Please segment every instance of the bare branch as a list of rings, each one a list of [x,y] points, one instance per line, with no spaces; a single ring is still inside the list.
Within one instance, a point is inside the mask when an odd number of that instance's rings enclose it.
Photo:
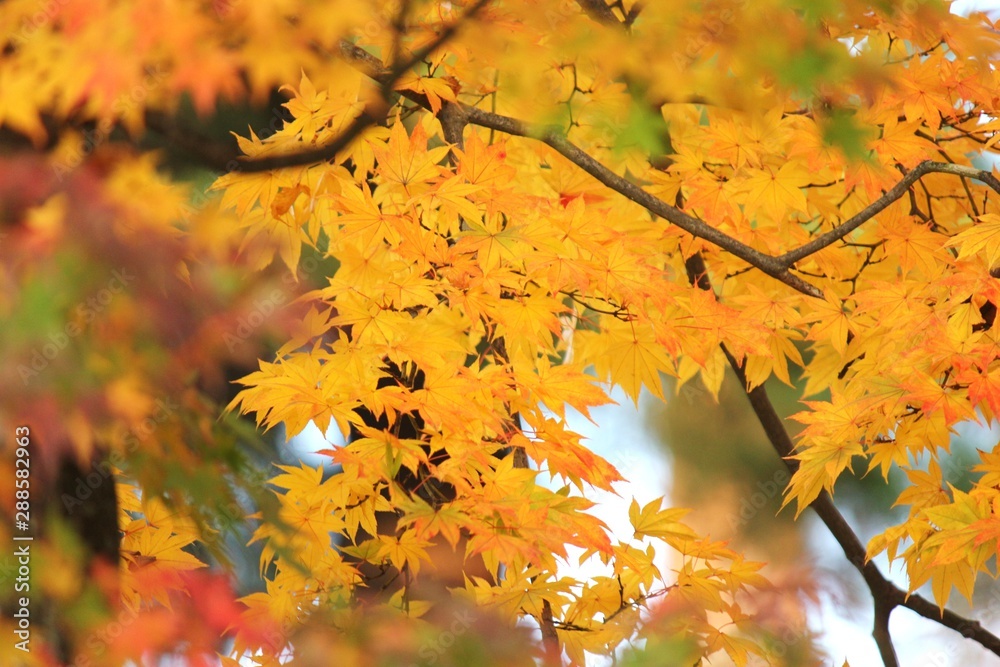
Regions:
[[[381,62],[360,48],[345,42],[341,42],[341,50],[351,61],[365,64],[363,71],[381,84],[381,95],[383,100],[387,100],[396,81],[448,41],[491,0],[477,0],[461,17],[447,27],[431,42],[412,54],[410,58],[388,69]],[[331,142],[323,146],[308,150],[241,162],[240,171],[249,173],[311,164],[329,160],[346,147],[365,129],[378,121],[379,111],[374,109],[365,109],[343,132]]]
[[[441,124],[445,140],[460,150],[464,150],[464,140],[463,136],[464,130],[468,122],[466,115],[454,103],[445,103],[438,113],[438,118]],[[454,152],[449,152],[449,159],[454,165],[455,161]]]
[[[470,123],[518,136],[533,137],[547,144],[600,182],[656,215],[672,223],[696,237],[704,239],[740,258],[767,274],[809,296],[822,297],[821,290],[798,276],[792,274],[773,257],[744,244],[738,240],[652,195],[637,185],[618,175],[568,140],[555,128],[529,124],[523,121],[463,105]]]
[[[894,186],[871,204],[836,228],[824,234],[796,249],[777,257],[777,262],[786,269],[791,267],[794,263],[823,249],[850,233],[904,195],[914,183],[929,173],[941,173],[976,179],[985,183],[996,192],[1000,193],[1000,181],[989,172],[955,164],[926,161],[919,164]]]
[[[552,607],[548,599],[543,600],[542,612],[538,619],[541,630],[545,655],[545,664],[549,665],[556,666],[561,664],[560,656],[561,652],[561,648],[553,616]]]
[[[824,490],[810,506],[814,510],[842,548],[847,559],[862,576],[873,598],[875,620],[872,634],[886,667],[898,667],[898,662],[889,632],[889,617],[894,607],[903,606],[956,631],[1000,656],[1000,639],[985,629],[977,622],[966,619],[946,609],[942,614],[936,605],[915,594],[910,595],[898,588],[882,575],[875,564],[866,560],[866,549],[857,535],[835,505],[831,496]],[[793,458],[794,444],[762,384],[749,391],[744,368],[723,344],[723,350],[772,446],[792,474],[799,468],[798,461]],[[696,254],[685,262],[689,280],[694,285],[704,290],[713,289],[701,254]]]
[[[929,161],[919,164],[892,188],[860,212],[836,228],[789,252],[777,257],[759,251],[645,191],[642,187],[617,174],[571,142],[555,127],[531,123],[464,104],[449,104],[449,123],[458,126],[473,124],[510,135],[534,138],[545,143],[606,186],[694,236],[705,240],[743,260],[755,268],[806,295],[822,298],[822,289],[790,271],[796,262],[819,251],[844,237],[904,195],[914,183],[928,173],[942,173],[980,180],[1000,194],[1000,181],[989,172],[959,165]],[[246,162],[241,166],[247,171],[256,171],[311,163],[331,158],[353,140],[362,129],[374,121],[363,113],[335,142],[323,147],[304,152]],[[368,76],[381,84],[384,91],[388,91],[402,73],[399,68],[388,68],[377,58],[356,46],[341,42],[341,55]],[[401,91],[403,96],[428,109],[432,106],[426,96],[410,91]],[[428,49],[432,50],[444,41],[444,33]],[[482,0],[467,12],[467,16],[487,2]],[[460,21],[448,28],[456,31]]]
[[[957,632],[966,638],[975,641],[996,655],[1000,655],[1000,639],[984,628],[978,621],[967,619],[947,609],[941,612],[937,605],[917,595],[905,596],[902,591],[898,591],[902,597],[897,604],[911,610],[928,619],[936,622]]]
[[[622,23],[614,13],[611,7],[602,0],[577,0],[577,3],[581,8],[585,14],[593,20],[604,25],[624,27]]]
[[[179,125],[174,117],[159,111],[147,110],[144,116],[145,126],[160,134],[173,145],[198,158],[201,163],[217,171],[229,171],[238,164],[236,151],[228,149],[223,145],[198,133],[195,129]]]

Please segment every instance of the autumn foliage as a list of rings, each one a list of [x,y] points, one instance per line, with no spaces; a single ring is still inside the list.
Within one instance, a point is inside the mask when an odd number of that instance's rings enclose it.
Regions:
[[[1000,182],[989,158],[999,136],[996,26],[986,16],[958,17],[942,2],[657,1],[549,0],[274,2],[11,2],[1,4],[0,123],[8,142],[0,159],[0,313],[13,324],[0,338],[4,361],[0,420],[5,438],[26,422],[36,435],[36,499],[64,460],[107,460],[118,481],[119,576],[81,585],[93,567],[64,532],[49,531],[47,563],[66,561],[66,581],[35,571],[50,604],[75,610],[59,626],[70,648],[12,655],[31,664],[77,659],[99,664],[169,652],[233,664],[318,664],[322,659],[444,661],[429,628],[470,628],[495,664],[585,662],[646,638],[664,660],[782,664],[769,645],[767,568],[718,538],[699,534],[663,499],[630,505],[631,535],[614,534],[590,512],[592,489],[612,490],[622,475],[567,426],[567,413],[607,405],[611,386],[668,400],[663,377],[718,393],[728,371],[736,375],[774,448],[794,472],[783,499],[798,514],[812,506],[863,576],[874,600],[876,641],[884,664],[897,665],[887,620],[897,605],[934,619],[1000,655],[1000,639],[946,608],[954,589],[969,599],[1000,553],[1000,453],[983,450],[968,491],[945,484],[939,460],[960,423],[993,423],[1000,408]],[[909,479],[897,501],[909,514],[863,545],[831,497],[840,476],[894,471]],[[324,451],[339,472],[303,464],[272,466],[267,480],[250,480],[239,413],[286,440],[313,424],[348,441]],[[221,558],[220,534],[247,524],[261,552],[259,589],[236,602],[224,580],[197,572]],[[282,121],[266,129],[233,127],[239,150],[202,138],[196,123],[224,104],[263,103],[278,89],[284,97]],[[796,388],[802,400],[794,443],[763,387],[772,378]],[[193,179],[149,149],[152,135],[214,173]],[[907,572],[909,591],[892,585],[869,559],[884,552]],[[126,640],[87,642],[123,613],[132,625]],[[14,516],[14,459],[4,457],[2,508]],[[249,366],[234,398],[225,394],[226,369]],[[568,561],[595,564],[601,573],[581,579],[565,573]],[[496,626],[519,632],[518,649],[500,649]],[[929,583],[933,602],[914,593]]]

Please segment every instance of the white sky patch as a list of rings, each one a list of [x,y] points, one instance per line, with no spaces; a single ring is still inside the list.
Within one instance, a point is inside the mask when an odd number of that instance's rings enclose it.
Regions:
[[[1000,2],[997,0],[956,0],[951,7],[951,12],[955,14],[966,16],[972,12],[977,11],[982,11],[994,17],[1000,8]]]
[[[575,410],[568,409],[566,413],[567,428],[584,437],[583,444],[615,466],[626,481],[614,484],[615,493],[589,488],[585,496],[596,505],[588,512],[603,521],[609,528],[613,542],[630,540],[634,532],[628,516],[629,506],[634,496],[641,506],[659,497],[670,494],[670,469],[664,449],[651,442],[650,435],[644,423],[643,414],[655,399],[644,391],[640,396],[640,404],[638,409],[621,389],[615,389],[608,394],[618,403],[590,409],[592,422]],[[607,575],[608,571],[596,556],[579,566],[574,564],[583,550],[569,549],[570,565],[562,571],[564,575],[582,579],[596,575]],[[548,482],[546,474],[539,477],[539,484],[558,490],[563,484],[559,477]],[[657,564],[662,568],[669,562],[665,559]],[[571,486],[573,495],[581,495],[575,488]]]

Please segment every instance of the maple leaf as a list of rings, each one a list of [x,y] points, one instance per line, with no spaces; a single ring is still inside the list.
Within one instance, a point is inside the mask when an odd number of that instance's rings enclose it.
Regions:
[[[654,500],[641,507],[634,498],[629,509],[629,517],[635,532],[633,537],[640,538],[648,536],[661,538],[680,550],[683,543],[696,538],[695,532],[679,521],[691,510],[680,508],[673,508],[661,509],[663,498]]]
[[[611,483],[623,480],[618,470],[603,458],[595,454],[579,442],[579,437],[567,432],[560,426],[549,419],[543,419],[542,424],[535,424],[536,438],[530,441],[526,440],[522,445],[530,458],[540,464],[545,461],[549,474],[561,476],[574,482],[581,490],[584,482],[606,490],[612,490]],[[525,414],[526,419],[532,418]]]
[[[644,328],[637,328],[616,320],[608,320],[605,326],[607,330],[606,347],[607,360],[602,360],[598,370],[607,373],[613,383],[623,388],[633,401],[637,402],[640,389],[644,387],[656,396],[662,398],[662,385],[659,373],[670,368],[670,363],[662,347],[657,341],[654,333]]]
[[[810,305],[814,308],[813,313],[801,319],[802,323],[815,322],[809,332],[809,338],[814,339],[821,338],[828,339],[835,350],[843,355],[846,351],[847,340],[851,325],[845,305],[833,295],[827,295],[824,300],[810,300]]]
[[[878,152],[893,156],[893,160],[910,169],[933,153],[934,144],[925,138],[917,135],[922,124],[920,120],[901,122],[896,118],[889,118],[881,128],[881,137],[870,142],[869,146]]]
[[[223,190],[222,207],[233,207],[240,216],[245,215],[254,205],[259,204],[261,208],[270,209],[281,187],[295,188],[298,184],[300,169],[284,169],[252,174],[245,174],[235,171],[222,175],[209,188],[213,190]],[[262,141],[251,127],[249,139],[233,133],[242,152],[249,158],[259,158],[279,153],[284,149],[279,143]]]
[[[376,189],[376,200],[380,202],[398,189],[408,197],[418,194],[421,190],[420,186],[436,179],[440,172],[437,164],[449,150],[446,146],[431,149],[427,149],[427,135],[420,124],[415,127],[412,134],[408,136],[402,122],[396,122],[391,129],[391,133],[386,143],[376,142],[370,144],[378,165],[377,172],[382,180],[383,185]]]
[[[773,220],[782,220],[788,211],[800,212],[804,213],[808,212],[808,204],[802,190],[810,181],[808,172],[803,165],[792,162],[787,162],[776,169],[769,167],[747,170],[749,175],[743,180],[740,187],[747,192],[745,208],[746,215],[752,218],[756,211],[761,210]]]
[[[506,164],[507,151],[505,142],[501,141],[489,145],[483,142],[476,133],[472,133],[465,145],[459,152],[457,174],[465,179],[468,183],[484,187],[499,188],[507,185],[515,175],[514,168]]]
[[[988,213],[979,217],[979,221],[972,227],[955,235],[944,244],[949,247],[959,247],[958,259],[963,259],[983,252],[988,268],[992,269],[1000,263],[1000,215]]]
[[[421,77],[409,72],[394,85],[397,90],[410,90],[427,96],[432,112],[438,113],[442,105],[442,100],[449,102],[457,102],[456,91],[452,83],[444,79],[435,77]]]
[[[471,220],[467,221],[468,229],[461,234],[459,250],[468,252],[475,251],[479,264],[486,273],[498,267],[502,261],[516,262],[519,255],[518,251],[525,247],[520,241],[520,235],[516,229],[506,227],[503,220],[498,217],[494,218],[483,223]]]
[[[419,573],[421,561],[429,562],[430,558],[426,551],[432,542],[417,537],[415,531],[404,531],[399,537],[379,536],[381,546],[378,553],[377,558],[386,558],[401,571],[404,567],[415,575]]]
[[[515,374],[522,385],[558,416],[565,418],[565,404],[569,405],[590,419],[589,408],[615,402],[596,383],[596,379],[583,373],[579,368],[565,364],[553,366],[547,357],[541,357],[533,373]]]
[[[335,199],[339,213],[336,218],[336,223],[342,227],[340,234],[347,238],[357,234],[362,248],[377,249],[376,244],[385,241],[394,246],[399,244],[401,238],[399,228],[401,219],[398,215],[385,214],[375,202],[366,183],[359,187],[345,187]]]

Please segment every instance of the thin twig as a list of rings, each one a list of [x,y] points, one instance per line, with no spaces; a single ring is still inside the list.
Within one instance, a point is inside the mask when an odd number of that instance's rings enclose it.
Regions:
[[[875,620],[872,634],[886,667],[896,667],[898,663],[889,632],[889,616],[895,607],[904,606],[927,618],[956,631],[1000,656],[1000,639],[975,622],[946,609],[942,612],[937,606],[916,594],[907,594],[885,578],[874,563],[867,560],[865,547],[844,517],[836,507],[830,495],[823,490],[810,506],[816,512],[843,550],[846,558],[861,574],[873,598]],[[744,367],[723,344],[722,349],[742,386],[756,415],[773,447],[792,474],[799,468],[798,461],[793,458],[794,444],[762,384],[749,391]],[[701,254],[694,254],[686,263],[689,279],[693,285],[705,290],[713,289]]]
[[[577,3],[585,14],[593,20],[604,25],[621,27],[625,27],[614,13],[611,7],[602,0],[577,0]]]
[[[322,162],[333,158],[359,136],[362,131],[378,121],[379,114],[378,110],[365,108],[342,133],[331,142],[323,146],[312,149],[252,160],[243,161],[240,165],[240,171],[247,173],[292,167]],[[381,67],[380,76],[375,77],[381,85],[381,99],[387,100],[395,83],[406,73],[438,49],[450,39],[491,0],[477,0],[461,17],[447,27],[433,40],[422,48],[413,53],[409,59],[391,68]],[[342,40],[340,47],[343,54],[351,60],[366,63],[376,59],[361,48]]]
[[[824,491],[810,506],[814,509],[842,547],[848,560],[862,574],[875,602],[876,611],[875,626],[873,633],[886,667],[899,667],[888,631],[888,609],[884,614],[878,614],[885,589],[892,585],[883,577],[874,564],[865,562],[866,551],[860,540],[834,504],[831,497]],[[762,384],[749,391],[744,368],[723,344],[722,348],[770,442],[792,474],[796,472],[799,466],[798,461],[793,458],[794,446],[781,418],[773,406]],[[712,289],[706,266],[700,254],[694,254],[686,263],[689,280],[693,285],[707,291]]]
[[[823,298],[822,289],[790,271],[795,263],[825,248],[849,234],[904,195],[914,183],[929,173],[942,173],[978,179],[1000,194],[1000,181],[989,172],[959,165],[929,161],[922,162],[907,174],[892,188],[864,209],[834,229],[780,256],[774,256],[761,252],[654,196],[638,185],[617,174],[568,140],[559,129],[551,126],[535,124],[461,103],[452,103],[448,113],[456,117],[451,122],[473,124],[510,135],[534,138],[545,143],[606,186],[694,236],[705,240],[743,260],[768,275],[806,295]],[[389,69],[377,58],[356,46],[341,42],[342,55],[364,73],[387,89],[401,75],[395,68]],[[332,157],[352,140],[352,136],[319,149],[244,163],[258,170],[263,166],[294,166]],[[410,91],[402,91],[402,96],[430,110],[430,101],[423,95]],[[370,122],[363,114],[355,121],[365,126]],[[351,127],[344,133],[351,135]]]
[[[888,191],[861,211],[834,229],[799,247],[776,258],[777,262],[786,269],[790,267],[796,262],[825,248],[853,231],[903,196],[915,182],[930,173],[942,173],[980,180],[996,192],[1000,193],[1000,182],[991,172],[953,164],[937,162],[928,160],[920,163]]]

